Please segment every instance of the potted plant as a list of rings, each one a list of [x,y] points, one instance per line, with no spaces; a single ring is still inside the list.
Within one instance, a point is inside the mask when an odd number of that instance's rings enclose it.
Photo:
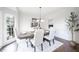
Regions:
[[[78,27],[79,25],[78,23],[77,25],[78,18],[77,20],[78,15],[76,14],[74,13],[76,12],[70,12],[70,14],[69,18],[66,19],[66,22],[68,27],[71,32],[72,36],[71,45],[74,46],[75,46],[74,37],[75,36],[73,36],[75,31],[79,31]],[[76,27],[76,28],[75,29],[75,27]]]

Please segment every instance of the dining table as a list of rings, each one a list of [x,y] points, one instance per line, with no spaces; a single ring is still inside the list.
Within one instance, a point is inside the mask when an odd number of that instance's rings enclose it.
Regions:
[[[27,31],[29,32],[22,33],[21,32],[18,36],[19,39],[23,39],[32,38],[34,37],[34,32],[36,31]],[[48,30],[44,30],[44,36],[49,34],[49,31]]]

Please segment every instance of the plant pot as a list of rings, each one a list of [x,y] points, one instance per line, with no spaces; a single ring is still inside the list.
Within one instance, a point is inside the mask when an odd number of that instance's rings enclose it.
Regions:
[[[70,43],[72,47],[76,47],[74,46],[76,45],[74,41],[71,41]]]

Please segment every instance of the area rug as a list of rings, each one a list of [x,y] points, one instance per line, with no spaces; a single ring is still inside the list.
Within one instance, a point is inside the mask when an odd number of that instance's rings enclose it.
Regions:
[[[16,42],[13,43],[9,45],[2,50],[2,52],[34,52],[34,48],[32,48],[29,42],[28,46],[27,48],[26,40],[22,40],[19,44],[17,49],[17,45]],[[55,39],[55,43],[54,45],[51,41],[51,46],[48,45],[50,44],[46,41],[44,42],[43,47],[43,51],[41,51],[41,46],[36,47],[36,52],[52,52],[56,50],[58,48],[64,44],[60,42],[56,40]]]
[[[51,41],[51,46],[48,45],[50,44],[46,41],[45,43],[44,41],[43,47],[43,51],[41,51],[41,46],[36,47],[36,52],[52,52],[56,50],[58,48],[64,44],[60,42],[56,40],[55,39],[55,43],[54,45]],[[27,45],[24,45],[27,43],[24,44],[23,42],[23,44],[19,46],[17,51],[20,52],[34,52],[34,48],[31,47],[30,42],[27,48]],[[24,47],[23,48],[23,46],[24,46]]]

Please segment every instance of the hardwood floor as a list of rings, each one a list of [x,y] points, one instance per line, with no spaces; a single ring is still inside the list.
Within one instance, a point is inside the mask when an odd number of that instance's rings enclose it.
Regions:
[[[54,51],[55,52],[79,52],[79,48],[77,48],[77,46],[79,47],[79,45],[75,46],[75,47],[72,47],[69,41],[56,37],[55,38],[55,39],[65,44],[63,44],[63,45]]]

